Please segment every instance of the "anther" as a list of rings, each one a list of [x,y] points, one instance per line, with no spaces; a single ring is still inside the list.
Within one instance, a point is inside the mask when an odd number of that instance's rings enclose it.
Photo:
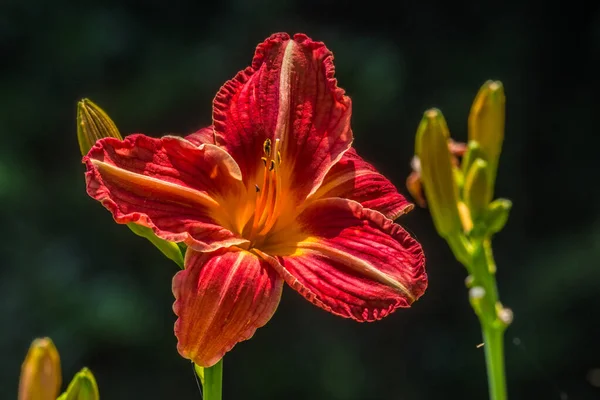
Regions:
[[[265,167],[267,166],[267,159],[265,157],[261,157],[261,161],[262,160]]]
[[[260,192],[260,187],[256,184],[255,183],[255,188],[256,192]]]
[[[266,139],[263,145],[263,150],[266,156],[269,157],[271,152],[271,143],[272,143],[270,139]]]
[[[277,164],[280,165],[281,165],[281,160],[282,160],[280,151],[278,151],[277,154]]]
[[[269,171],[271,171],[275,168],[275,164],[274,160],[271,160],[270,166],[269,167]]]

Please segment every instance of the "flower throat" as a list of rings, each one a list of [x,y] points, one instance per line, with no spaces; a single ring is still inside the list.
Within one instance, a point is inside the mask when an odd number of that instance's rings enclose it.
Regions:
[[[280,166],[282,161],[281,154],[281,139],[275,139],[274,144],[270,139],[266,139],[263,145],[263,156],[261,160],[263,164],[263,177],[262,186],[256,185],[256,194],[254,214],[250,219],[244,229],[244,237],[248,238],[251,242],[250,248],[260,244],[276,222],[281,212],[282,195],[281,172]]]

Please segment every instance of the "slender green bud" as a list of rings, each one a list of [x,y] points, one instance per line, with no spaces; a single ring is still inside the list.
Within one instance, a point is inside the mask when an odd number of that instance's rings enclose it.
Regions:
[[[488,206],[484,220],[484,223],[488,234],[492,235],[502,230],[506,223],[512,206],[512,201],[505,199],[497,199],[492,202]]]
[[[472,164],[465,178],[464,191],[464,200],[470,212],[471,217],[475,224],[478,222],[485,213],[491,200],[491,195],[488,183],[488,163],[481,159],[477,159]]]
[[[470,113],[468,121],[469,142],[476,141],[485,155],[485,159],[488,163],[489,167],[489,177],[488,184],[493,197],[493,189],[495,181],[498,163],[504,137],[505,121],[505,98],[504,89],[502,83],[498,81],[487,81],[480,89],[473,103]]]
[[[18,400],[55,400],[59,392],[62,381],[60,359],[58,352],[54,344],[50,338],[41,338],[33,340],[22,366],[20,379]]]
[[[463,231],[458,208],[458,189],[451,161],[451,157],[448,147],[449,132],[446,122],[441,112],[436,109],[431,109],[425,112],[417,131],[416,138],[416,154],[419,158],[420,162],[422,184],[424,188],[428,204],[438,233],[444,237]]]
[[[475,160],[480,159],[486,161],[486,156],[483,152],[478,142],[474,141],[470,141],[467,145],[467,149],[462,160],[461,167],[462,172],[465,177],[468,173],[471,166]]]
[[[97,140],[107,137],[113,137],[121,140],[122,138],[115,124],[105,112],[98,106],[88,99],[83,99],[78,103],[77,110],[77,133],[81,154],[84,155],[93,147]]]
[[[96,381],[91,371],[84,367],[80,372],[77,373],[69,385],[66,392],[61,395],[57,400],[99,400],[99,393]]]

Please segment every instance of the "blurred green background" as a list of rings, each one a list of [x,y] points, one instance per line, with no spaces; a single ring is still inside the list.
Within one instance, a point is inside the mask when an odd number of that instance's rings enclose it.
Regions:
[[[326,43],[335,54],[338,81],[353,99],[355,146],[403,191],[413,149],[414,132],[425,108],[441,107],[456,140],[465,140],[467,115],[474,95],[485,79],[501,79],[507,94],[507,128],[496,193],[515,202],[511,218],[494,242],[502,301],[514,310],[515,320],[505,336],[510,399],[592,399],[600,397],[600,265],[599,116],[600,7],[592,2],[522,3],[513,7],[496,2],[396,2],[393,9],[375,0],[356,7],[347,2],[282,0],[204,2],[108,0],[101,3],[33,0],[0,0],[0,399],[16,399],[20,364],[33,337],[51,335],[61,352],[65,381],[85,364],[95,372],[104,399],[200,399],[190,364],[177,355],[173,330],[171,279],[178,268],[143,239],[114,223],[109,213],[86,195],[75,130],[76,101],[87,96],[107,111],[124,133],[188,133],[211,123],[211,100],[222,83],[249,64],[256,44],[275,31],[302,32]],[[469,307],[462,268],[435,232],[427,210],[417,210],[400,220],[422,243],[428,256],[429,290],[411,310],[401,310],[379,323],[359,324],[326,314],[288,288],[275,317],[250,340],[237,346],[225,359],[225,399],[314,399],[364,400],[461,398],[485,399],[487,394],[483,352],[477,320]]]

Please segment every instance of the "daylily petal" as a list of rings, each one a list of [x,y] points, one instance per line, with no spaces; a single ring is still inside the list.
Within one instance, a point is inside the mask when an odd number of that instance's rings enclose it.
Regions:
[[[189,141],[198,146],[205,143],[210,144],[215,144],[214,133],[214,128],[211,124],[211,126],[199,129],[199,130],[191,134],[186,136],[185,139]]]
[[[184,241],[190,247],[199,251],[209,251],[248,242],[232,232],[230,218],[234,217],[227,211],[234,207],[223,199],[235,198],[244,189],[241,180],[241,174],[235,162],[225,151],[214,145],[205,144],[198,147],[186,140],[178,137],[165,137],[157,139],[138,134],[127,137],[124,141],[112,138],[99,140],[83,160],[87,167],[86,177],[88,194],[100,202],[111,212],[117,223],[135,223],[152,228],[159,238],[176,242]]]
[[[381,319],[400,307],[408,307],[423,294],[427,286],[427,276],[425,272],[425,259],[420,245],[401,227],[385,217],[379,212],[362,207],[359,203],[345,199],[334,198],[317,201],[309,206],[299,217],[301,232],[288,236],[264,251],[276,257],[278,263],[271,263],[282,275],[287,283],[313,303],[334,314],[360,321],[372,321]]]
[[[377,171],[375,167],[360,157],[354,148],[350,148],[343,156],[340,161],[333,166],[325,177],[321,186],[311,198],[315,199],[335,197],[345,198],[359,202],[365,207],[381,212],[388,218],[393,220],[413,209],[414,205],[398,192],[395,186],[387,179]]]
[[[223,86],[215,97],[213,105],[213,115],[217,144],[224,146],[240,166],[247,187],[254,189],[262,169],[263,146],[266,139],[281,141],[281,155],[284,185],[293,189],[296,201],[302,201],[317,189],[327,172],[351,145],[352,133],[350,129],[351,101],[338,86],[334,75],[333,54],[320,42],[315,42],[306,36],[298,33],[292,40],[285,32],[273,35],[257,47],[251,66],[240,72]]]
[[[181,355],[204,367],[211,367],[239,342],[251,338],[256,329],[266,324],[275,312],[280,300],[283,281],[268,263],[249,252],[242,250],[224,249],[214,253],[201,253],[189,250],[186,254],[186,269],[177,273],[173,280],[173,290],[176,300],[173,306],[175,314],[179,317],[175,325],[175,333],[178,339],[178,350]]]

